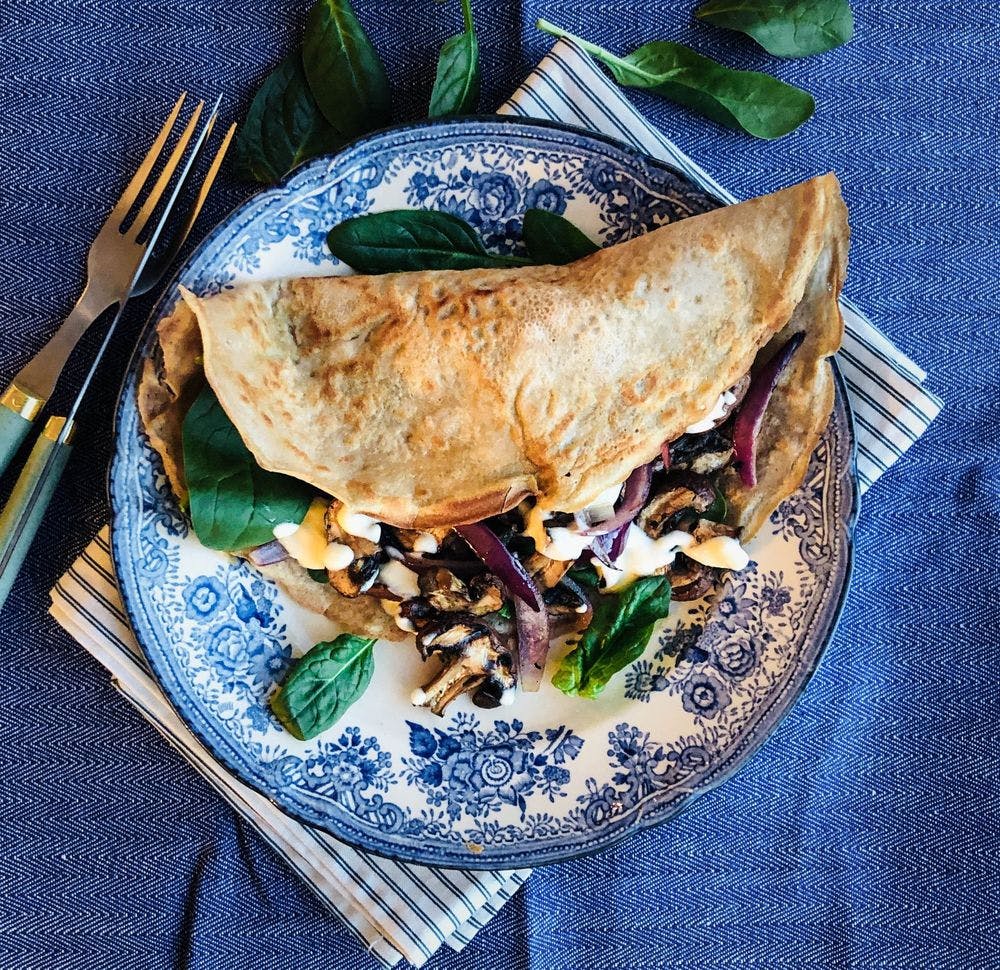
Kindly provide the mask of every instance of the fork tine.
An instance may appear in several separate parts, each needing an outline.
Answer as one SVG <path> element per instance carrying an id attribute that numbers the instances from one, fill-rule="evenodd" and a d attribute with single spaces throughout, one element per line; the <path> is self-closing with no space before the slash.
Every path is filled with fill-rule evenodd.
<path id="1" fill-rule="evenodd" d="M 146 181 L 162 150 L 179 114 L 186 97 L 186 92 L 182 92 L 157 136 L 153 144 L 115 205 L 107 221 L 109 225 L 115 222 L 120 224 L 136 200 L 139 191 Z"/>
<path id="2" fill-rule="evenodd" d="M 126 234 L 127 238 L 135 240 L 142 231 L 159 202 L 185 152 L 199 120 L 204 106 L 204 101 L 199 101 L 165 165 Z M 214 117 L 209 124 L 214 123 Z"/>
<path id="3" fill-rule="evenodd" d="M 229 128 L 218 148 L 214 157 L 205 175 L 197 195 L 185 218 L 184 222 L 171 240 L 168 248 L 146 265 L 132 292 L 134 296 L 142 295 L 150 290 L 161 278 L 165 269 L 172 264 L 194 225 L 219 172 L 237 128 L 235 122 Z M 197 159 L 207 142 L 203 142 L 196 151 L 193 166 L 197 164 Z M 213 116 L 206 128 L 206 138 L 215 120 Z"/>

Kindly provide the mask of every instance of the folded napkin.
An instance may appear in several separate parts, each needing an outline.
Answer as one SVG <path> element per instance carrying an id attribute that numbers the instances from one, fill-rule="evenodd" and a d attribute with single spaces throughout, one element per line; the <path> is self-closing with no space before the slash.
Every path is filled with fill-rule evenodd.
<path id="1" fill-rule="evenodd" d="M 111 673 L 115 686 L 231 805 L 247 819 L 384 966 L 391 966 L 404 958 L 419 967 L 444 943 L 459 951 L 498 910 L 526 879 L 530 871 L 470 872 L 401 864 L 363 853 L 289 817 L 219 766 L 174 712 L 153 679 L 127 623 L 115 582 L 105 528 L 53 589 L 51 613 L 60 624 Z M 913 444 L 941 408 L 941 401 L 922 387 L 925 373 L 891 344 L 851 303 L 842 301 L 847 331 L 838 359 L 846 379 L 857 425 L 858 471 L 862 489 L 866 489 Z M 546 118 L 600 131 L 667 161 L 726 202 L 737 201 L 665 137 L 650 126 L 581 50 L 561 40 L 502 108 L 499 113 Z"/>

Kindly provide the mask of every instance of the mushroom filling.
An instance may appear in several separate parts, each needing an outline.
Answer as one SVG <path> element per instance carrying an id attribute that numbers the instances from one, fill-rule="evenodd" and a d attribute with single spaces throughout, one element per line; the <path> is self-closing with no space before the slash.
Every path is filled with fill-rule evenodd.
<path id="1" fill-rule="evenodd" d="M 721 396 L 711 414 L 662 448 L 663 457 L 643 470 L 642 492 L 615 485 L 584 510 L 574 514 L 540 509 L 531 498 L 510 511 L 483 521 L 540 596 L 550 638 L 584 631 L 593 618 L 593 596 L 622 589 L 640 576 L 666 575 L 675 600 L 697 600 L 715 589 L 724 570 L 745 568 L 749 558 L 739 545 L 737 531 L 724 523 L 726 503 L 716 479 L 733 461 L 733 420 L 749 384 L 749 376 Z M 478 706 L 493 707 L 511 702 L 517 680 L 517 612 L 504 578 L 491 572 L 463 536 L 448 527 L 423 531 L 390 526 L 349 510 L 335 498 L 322 515 L 321 535 L 312 537 L 313 557 L 322 557 L 330 585 L 344 596 L 376 596 L 401 629 L 414 633 L 423 660 L 440 662 L 440 673 L 412 695 L 413 703 L 440 715 L 452 700 L 467 692 Z M 598 574 L 586 590 L 572 578 L 575 571 L 591 568 Z M 313 509 L 309 526 L 315 530 L 321 510 Z M 294 539 L 285 548 L 299 548 Z"/>

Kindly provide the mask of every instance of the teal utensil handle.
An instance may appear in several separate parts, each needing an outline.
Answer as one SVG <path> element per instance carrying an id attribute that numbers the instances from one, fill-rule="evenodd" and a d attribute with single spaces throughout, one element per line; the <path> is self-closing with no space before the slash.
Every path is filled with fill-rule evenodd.
<path id="1" fill-rule="evenodd" d="M 16 384 L 12 384 L 0 397 L 0 476 L 6 470 L 32 426 L 33 421 L 45 402 L 21 390 Z"/>
<path id="2" fill-rule="evenodd" d="M 0 611 L 3 606 L 35 537 L 72 449 L 69 440 L 58 442 L 65 418 L 54 417 L 49 419 L 31 451 L 26 463 L 0 516 Z"/>

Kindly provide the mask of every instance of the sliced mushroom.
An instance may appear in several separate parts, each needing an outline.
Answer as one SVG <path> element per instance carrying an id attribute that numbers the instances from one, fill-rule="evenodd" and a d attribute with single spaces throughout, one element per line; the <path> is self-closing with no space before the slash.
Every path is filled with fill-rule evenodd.
<path id="1" fill-rule="evenodd" d="M 739 530 L 726 524 L 705 519 L 700 519 L 692 532 L 696 543 L 706 542 L 710 539 L 722 536 L 731 537 L 736 537 Z"/>
<path id="2" fill-rule="evenodd" d="M 652 538 L 657 538 L 676 526 L 681 513 L 690 511 L 697 515 L 707 510 L 715 500 L 715 492 L 711 483 L 703 476 L 686 471 L 671 471 L 666 477 L 664 485 L 647 503 L 637 518 L 637 525 Z"/>
<path id="3" fill-rule="evenodd" d="M 566 577 L 556 586 L 543 592 L 543 600 L 549 620 L 549 628 L 550 636 L 561 636 L 567 633 L 581 631 L 589 625 L 592 619 L 593 611 L 591 602 L 579 585 Z"/>
<path id="4" fill-rule="evenodd" d="M 698 563 L 679 552 L 666 574 L 671 582 L 671 592 L 672 598 L 678 601 L 688 601 L 698 599 L 707 594 L 715 585 L 716 574 L 714 570 Z"/>
<path id="5" fill-rule="evenodd" d="M 685 470 L 702 475 L 708 475 L 721 469 L 731 462 L 733 455 L 732 439 L 723 430 L 715 429 L 705 433 L 682 436 L 670 444 L 671 469 Z"/>
<path id="6" fill-rule="evenodd" d="M 435 623 L 440 623 L 442 619 L 440 612 L 433 607 L 424 596 L 406 599 L 400 603 L 400 616 L 410 621 L 419 632 Z"/>
<path id="7" fill-rule="evenodd" d="M 459 616 L 448 625 L 436 624 L 418 634 L 417 643 L 425 660 L 434 655 L 446 665 L 440 674 L 414 695 L 414 703 L 429 708 L 433 713 L 441 715 L 448 704 L 462 693 L 469 692 L 482 693 L 484 701 L 495 697 L 497 705 L 501 702 L 504 692 L 515 687 L 512 656 L 492 630 L 485 624 L 467 615 Z"/>
<path id="8" fill-rule="evenodd" d="M 421 592 L 430 605 L 441 612 L 467 612 L 477 616 L 501 610 L 503 603 L 503 596 L 499 584 L 491 574 L 485 573 L 472 577 L 467 584 L 448 569 L 438 568 L 421 573 L 418 580 Z"/>
<path id="9" fill-rule="evenodd" d="M 343 504 L 335 498 L 326 509 L 325 524 L 328 541 L 340 543 L 349 547 L 354 554 L 354 559 L 345 569 L 327 570 L 331 586 L 344 596 L 353 598 L 370 591 L 375 585 L 378 578 L 380 566 L 387 561 L 387 556 L 380 547 L 368 539 L 348 534 L 340 526 L 337 520 L 337 513 Z"/>
<path id="10" fill-rule="evenodd" d="M 438 547 L 432 551 L 436 552 L 440 547 L 451 530 L 445 527 L 422 530 L 395 528 L 391 528 L 390 533 L 397 546 L 405 551 L 418 554 L 426 554 L 433 550 L 426 548 L 422 548 L 427 542 L 428 535 Z"/>
<path id="11" fill-rule="evenodd" d="M 525 569 L 534 579 L 547 589 L 555 587 L 563 578 L 566 573 L 574 563 L 570 560 L 553 560 L 536 551 L 525 561 Z"/>

